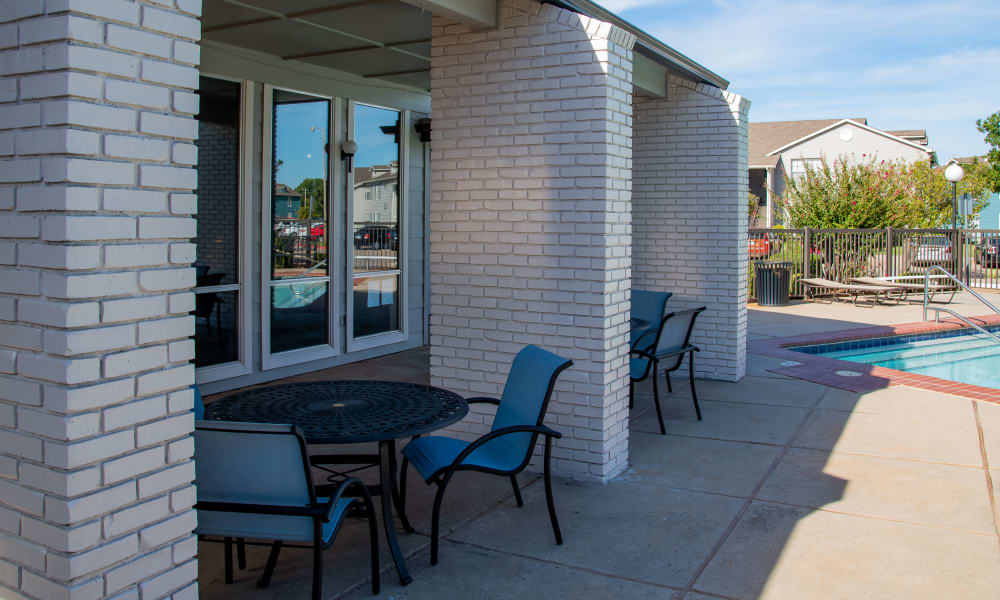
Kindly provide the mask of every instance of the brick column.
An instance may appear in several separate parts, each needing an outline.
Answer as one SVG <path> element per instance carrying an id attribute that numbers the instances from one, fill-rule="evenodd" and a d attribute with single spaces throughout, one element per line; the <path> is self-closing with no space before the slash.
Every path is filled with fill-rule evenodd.
<path id="1" fill-rule="evenodd" d="M 200 0 L 5 0 L 0 6 L 0 146 L 0 516 L 0 597 L 45 599 L 140 598 L 196 598 L 197 576 L 192 450 L 193 316 L 193 283 L 195 208 L 196 120 L 200 25 Z"/>
<path id="2" fill-rule="evenodd" d="M 707 305 L 708 310 L 699 317 L 693 341 L 702 349 L 695 361 L 697 376 L 734 381 L 745 375 L 747 256 L 748 141 L 747 136 L 749 101 L 733 93 L 670 76 L 667 99 L 636 97 L 635 112 L 633 222 L 633 287 L 674 292 L 667 309 Z"/>
<path id="3" fill-rule="evenodd" d="M 499 28 L 481 32 L 435 17 L 432 42 L 431 243 L 431 382 L 466 395 L 499 395 L 514 355 L 526 344 L 535 344 L 573 360 L 576 365 L 561 376 L 550 406 L 548 422 L 566 436 L 556 446 L 556 471 L 576 478 L 606 481 L 625 468 L 627 456 L 627 372 L 630 247 L 631 138 L 631 77 L 633 36 L 608 24 L 531 0 L 502 0 Z M 468 436 L 483 434 L 493 417 L 479 413 L 464 423 Z"/>

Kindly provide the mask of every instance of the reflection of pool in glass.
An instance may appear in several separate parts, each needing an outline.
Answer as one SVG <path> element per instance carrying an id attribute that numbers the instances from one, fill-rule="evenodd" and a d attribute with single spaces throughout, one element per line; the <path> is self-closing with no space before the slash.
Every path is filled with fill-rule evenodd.
<path id="1" fill-rule="evenodd" d="M 400 324 L 399 318 L 398 275 L 394 274 L 386 276 L 354 277 L 353 285 L 354 310 L 353 314 L 354 328 L 354 338 L 400 330 Z"/>
<path id="2" fill-rule="evenodd" d="M 307 306 L 324 295 L 326 290 L 326 282 L 311 283 L 276 286 L 272 289 L 272 307 L 276 309 L 297 308 Z"/>
<path id="3" fill-rule="evenodd" d="M 913 335 L 895 336 L 791 348 L 798 351 L 841 360 L 921 374 L 974 385 L 1000 389 L 1000 343 L 970 328 L 962 330 Z M 1000 331 L 1000 327 L 990 327 L 991 332 Z"/>

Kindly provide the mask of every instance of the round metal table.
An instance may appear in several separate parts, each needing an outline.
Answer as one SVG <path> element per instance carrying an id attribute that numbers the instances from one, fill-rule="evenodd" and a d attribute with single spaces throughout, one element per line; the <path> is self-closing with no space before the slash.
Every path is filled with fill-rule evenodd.
<path id="1" fill-rule="evenodd" d="M 460 395 L 444 389 L 424 385 L 398 382 L 346 380 L 293 383 L 256 388 L 222 398 L 206 406 L 205 418 L 215 420 L 266 423 L 294 424 L 300 429 L 309 444 L 349 444 L 378 441 L 379 455 L 311 455 L 314 466 L 325 464 L 379 464 L 381 484 L 374 489 L 381 497 L 385 534 L 403 585 L 411 582 L 396 536 L 391 507 L 395 502 L 402 526 L 408 531 L 413 531 L 407 520 L 396 489 L 395 440 L 424 434 L 450 425 L 464 418 L 468 411 L 468 405 Z"/>

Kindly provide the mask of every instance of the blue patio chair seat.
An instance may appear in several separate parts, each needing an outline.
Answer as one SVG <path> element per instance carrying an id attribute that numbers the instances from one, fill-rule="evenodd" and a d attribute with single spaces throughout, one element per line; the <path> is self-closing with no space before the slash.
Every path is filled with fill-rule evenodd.
<path id="1" fill-rule="evenodd" d="M 431 564 L 437 564 L 440 515 L 443 494 L 453 476 L 459 471 L 470 470 L 509 477 L 518 506 L 524 505 L 516 477 L 530 462 L 532 451 L 539 435 L 545 436 L 544 463 L 543 471 L 547 504 L 551 523 L 557 544 L 563 543 L 555 511 L 552 493 L 550 471 L 552 440 L 561 437 L 559 433 L 543 425 L 545 414 L 556 380 L 561 372 L 572 365 L 572 361 L 530 344 L 518 352 L 511 367 L 501 399 L 485 398 L 469 398 L 469 404 L 484 403 L 498 405 L 490 432 L 474 441 L 468 442 L 443 436 L 420 437 L 413 440 L 403 449 L 400 479 L 400 507 L 405 508 L 406 488 L 405 484 L 408 465 L 412 462 L 427 484 L 437 484 L 437 490 L 432 511 Z"/>
<path id="2" fill-rule="evenodd" d="M 461 453 L 470 446 L 471 442 L 443 436 L 419 437 L 406 447 L 406 457 L 426 481 L 438 472 L 450 466 Z M 523 457 L 509 451 L 509 447 L 499 447 L 493 444 L 504 443 L 503 439 L 496 439 L 474 450 L 462 462 L 463 466 L 496 471 L 511 471 L 517 468 Z"/>
<path id="3" fill-rule="evenodd" d="M 204 419 L 205 410 L 205 406 L 203 398 L 199 388 L 197 384 L 192 385 L 194 397 L 193 410 L 195 419 L 200 420 Z"/>
<path id="4" fill-rule="evenodd" d="M 312 599 L 319 600 L 322 596 L 322 551 L 331 545 L 351 506 L 360 503 L 368 519 L 371 557 L 372 591 L 377 594 L 380 588 L 377 531 L 374 508 L 368 488 L 357 478 L 347 478 L 326 498 L 316 498 L 305 439 L 294 426 L 200 420 L 196 422 L 194 437 L 198 522 L 195 532 L 201 537 L 221 536 L 225 544 L 225 583 L 233 582 L 231 549 L 233 537 L 249 545 L 245 540 L 271 540 L 260 545 L 269 545 L 271 549 L 258 586 L 265 587 L 269 584 L 281 547 L 304 547 L 313 549 Z"/>
<path id="5" fill-rule="evenodd" d="M 654 400 L 661 434 L 666 434 L 658 390 L 657 377 L 662 365 L 666 378 L 669 392 L 673 392 L 669 374 L 682 366 L 684 356 L 688 354 L 689 380 L 693 401 L 698 421 L 703 420 L 696 395 L 694 375 L 694 354 L 701 350 L 690 342 L 696 317 L 707 308 L 705 307 L 672 312 L 663 317 L 655 328 L 643 333 L 632 346 L 630 350 L 630 370 L 629 407 L 634 406 L 634 384 L 652 376 L 654 392 Z"/>

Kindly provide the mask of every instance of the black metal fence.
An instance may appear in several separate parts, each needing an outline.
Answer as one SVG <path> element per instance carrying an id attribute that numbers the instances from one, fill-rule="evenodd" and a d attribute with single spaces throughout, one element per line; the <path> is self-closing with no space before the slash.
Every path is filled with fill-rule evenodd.
<path id="1" fill-rule="evenodd" d="M 748 295 L 752 297 L 754 288 L 754 260 L 792 262 L 791 291 L 792 296 L 803 296 L 803 287 L 799 282 L 802 278 L 822 278 L 848 283 L 853 277 L 872 277 L 922 275 L 929 266 L 940 265 L 972 288 L 1000 289 L 1000 230 L 902 229 L 806 229 L 753 229 L 749 231 L 748 256 L 750 263 L 748 271 Z"/>

